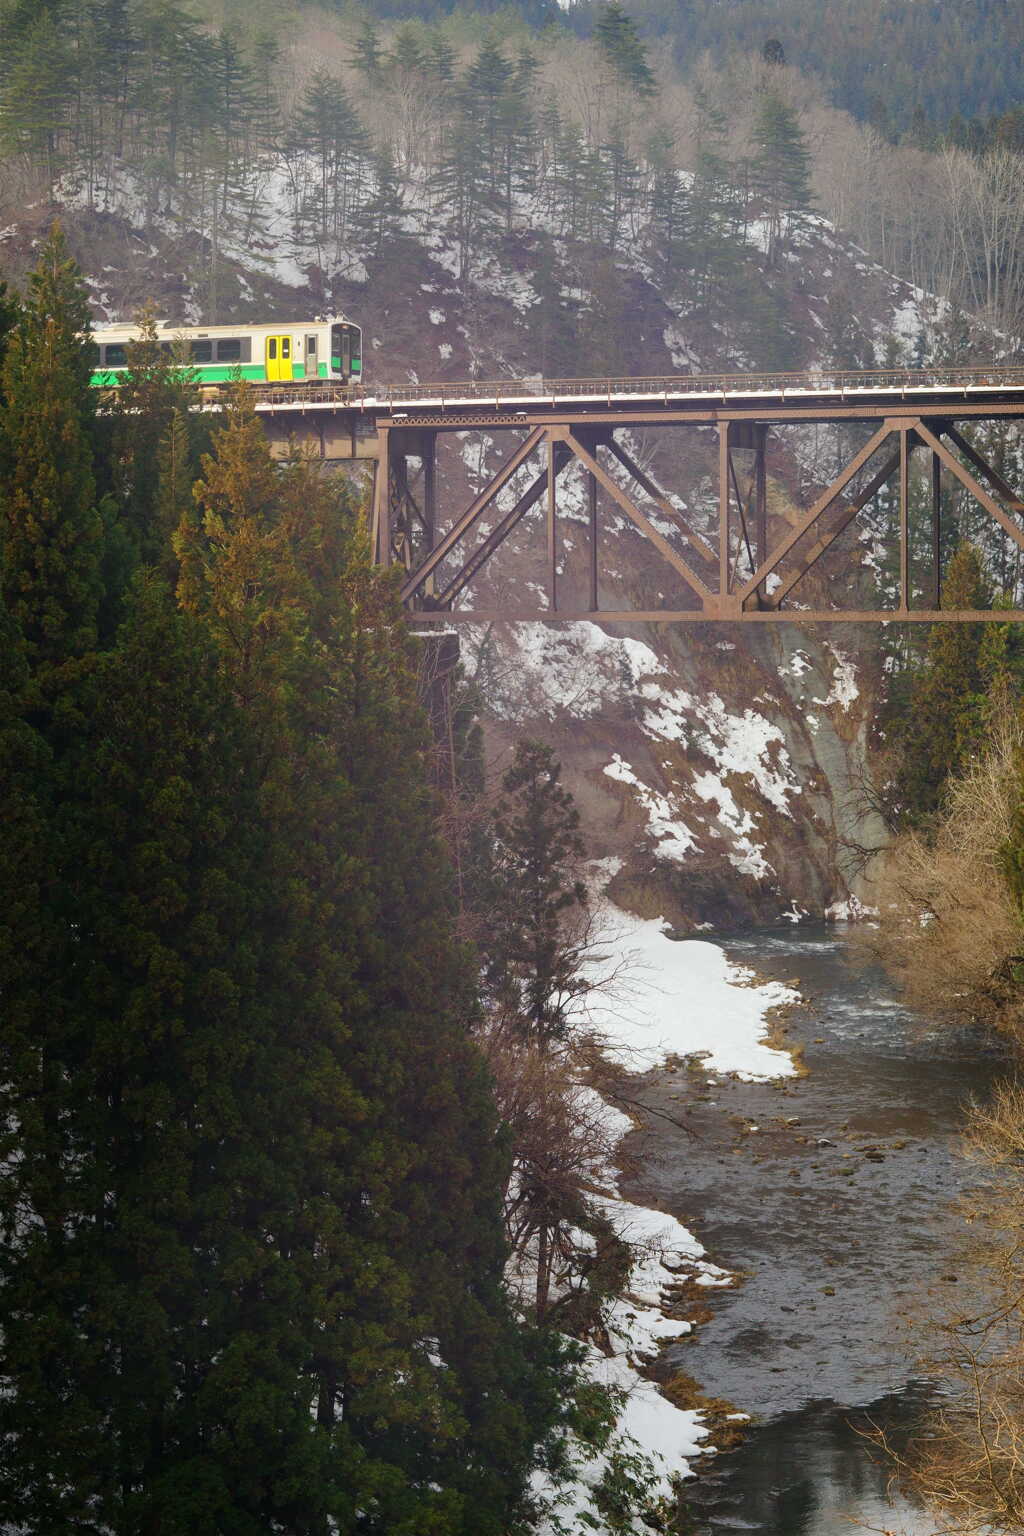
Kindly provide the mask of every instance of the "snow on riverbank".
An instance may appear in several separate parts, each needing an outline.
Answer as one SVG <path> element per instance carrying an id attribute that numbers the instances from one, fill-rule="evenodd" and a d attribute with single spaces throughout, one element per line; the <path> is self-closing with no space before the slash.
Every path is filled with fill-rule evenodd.
<path id="1" fill-rule="evenodd" d="M 633 1071 L 646 1071 L 670 1058 L 701 1054 L 710 1070 L 733 1073 L 748 1081 L 793 1075 L 795 1069 L 790 1054 L 764 1044 L 768 1010 L 797 1001 L 798 994 L 777 981 L 753 984 L 753 972 L 729 962 L 719 946 L 707 941 L 669 939 L 662 919 L 643 920 L 607 905 L 599 952 L 590 969 L 595 983 L 614 970 L 618 978 L 609 996 L 598 991 L 588 1007 L 588 1018 L 598 1034 L 607 1039 L 606 1054 Z"/>
<path id="2" fill-rule="evenodd" d="M 700 1410 L 676 1408 L 640 1371 L 666 1341 L 689 1333 L 693 1324 L 665 1316 L 666 1290 L 683 1273 L 703 1286 L 728 1286 L 732 1276 L 707 1260 L 701 1243 L 673 1216 L 623 1200 L 614 1168 L 608 1167 L 602 1180 L 607 1193 L 594 1199 L 633 1248 L 633 1264 L 626 1288 L 610 1309 L 607 1320 L 611 1355 L 590 1347 L 584 1368 L 595 1382 L 615 1388 L 623 1395 L 615 1432 L 605 1452 L 588 1460 L 569 1447 L 576 1475 L 555 1494 L 545 1479 L 538 1479 L 535 1490 L 549 1510 L 538 1529 L 539 1536 L 609 1536 L 592 1496 L 615 1455 L 642 1453 L 651 1463 L 650 1498 L 672 1500 L 674 1484 L 693 1475 L 690 1461 L 711 1451 Z M 748 1081 L 790 1075 L 794 1070 L 790 1056 L 763 1043 L 769 1009 L 796 1000 L 797 994 L 778 983 L 751 985 L 752 973 L 728 962 L 722 950 L 711 942 L 670 941 L 660 920 L 643 921 L 605 903 L 600 957 L 593 961 L 595 982 L 614 971 L 617 979 L 608 996 L 588 1008 L 587 1020 L 601 1037 L 605 1054 L 633 1071 L 645 1071 L 671 1057 L 701 1054 L 709 1071 L 734 1072 Z M 609 1104 L 604 1110 L 605 1123 L 619 1142 L 632 1126 L 626 1116 Z M 649 1529 L 637 1520 L 636 1536 Z"/>

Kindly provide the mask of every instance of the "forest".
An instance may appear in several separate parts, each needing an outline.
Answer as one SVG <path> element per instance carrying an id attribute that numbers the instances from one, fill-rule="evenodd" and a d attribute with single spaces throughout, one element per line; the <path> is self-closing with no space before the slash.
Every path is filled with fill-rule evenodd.
<path id="1" fill-rule="evenodd" d="M 541 23 L 511 11 L 382 19 L 370 8 L 193 6 L 134 0 L 6 0 L 0 10 L 0 186 L 4 202 L 51 198 L 93 211 L 123 211 L 146 227 L 202 234 L 206 319 L 218 318 L 218 261 L 233 250 L 271 248 L 289 237 L 304 243 L 337 283 L 365 281 L 368 270 L 397 261 L 418 215 L 443 228 L 455 245 L 462 282 L 530 237 L 540 283 L 553 287 L 545 329 L 559 330 L 556 271 L 568 254 L 588 273 L 598 257 L 641 256 L 662 285 L 696 311 L 740 314 L 746 349 L 761 352 L 767 367 L 795 364 L 771 303 L 771 282 L 810 216 L 822 215 L 885 266 L 992 327 L 1010 352 L 1019 338 L 1024 246 L 1024 160 L 1010 100 L 981 118 L 968 100 L 954 122 L 918 121 L 897 136 L 850 104 L 808 64 L 771 38 L 721 54 L 702 46 L 683 70 L 617 3 Z M 997 25 L 1014 26 L 1012 7 L 986 13 L 987 60 L 1014 58 Z M 757 9 L 745 5 L 703 8 L 722 25 Z M 870 363 L 848 339 L 842 364 Z M 893 112 L 906 93 L 890 81 L 886 101 Z M 910 6 L 922 25 L 934 8 Z M 828 37 L 817 25 L 800 36 Z M 908 62 L 916 80 L 930 75 Z"/>
<path id="2" fill-rule="evenodd" d="M 430 660 L 408 633 L 394 582 L 368 560 L 364 484 L 326 477 L 299 452 L 275 462 L 240 388 L 218 413 L 200 411 L 195 379 L 168 364 L 143 292 L 112 296 L 141 327 L 116 403 L 89 390 L 87 285 L 58 223 L 0 290 L 0 1288 L 0 1517 L 31 1536 L 255 1536 L 270 1531 L 371 1536 L 506 1536 L 560 1530 L 559 1493 L 583 1475 L 607 1532 L 678 1527 L 644 1451 L 617 1428 L 625 1392 L 587 1369 L 628 1289 L 635 1255 L 601 1188 L 617 1141 L 597 1086 L 618 1103 L 587 1009 L 618 981 L 602 945 L 583 818 L 551 742 L 520 734 L 495 774 L 480 736 L 487 672 L 458 682 L 449 737 L 439 747 L 423 708 Z M 319 298 L 354 309 L 430 250 L 464 301 L 529 271 L 531 369 L 604 373 L 620 362 L 635 274 L 657 287 L 706 347 L 687 367 L 906 366 L 1020 358 L 1024 323 L 1024 185 L 1019 8 L 974 0 L 948 6 L 877 0 L 481 5 L 183 0 L 0 0 L 0 219 L 63 214 L 95 237 L 121 219 L 140 246 L 173 238 L 194 282 L 186 320 L 217 322 L 257 303 L 229 270 L 291 261 L 296 305 L 321 273 Z M 913 1003 L 953 1029 L 978 1027 L 1020 1048 L 1024 912 L 1020 636 L 1001 623 L 886 634 L 877 645 L 878 716 L 840 724 L 870 741 L 873 778 L 844 792 L 869 798 L 889 855 L 877 898 L 887 921 L 869 940 Z M 991 1185 L 992 1229 L 971 1258 L 992 1310 L 952 1321 L 927 1369 L 949 1387 L 923 1458 L 898 1470 L 960 1530 L 1018 1518 L 1019 1365 L 1001 1330 L 1018 1305 L 1020 1091 L 1008 1089 L 967 1126 Z M 982 610 L 1020 602 L 1021 562 L 963 494 L 946 487 L 945 604 Z M 928 323 L 877 344 L 852 292 L 826 286 L 838 249 L 915 285 Z M 886 493 L 865 517 L 864 582 L 894 581 Z M 1021 477 L 1019 431 L 981 427 L 985 451 L 1010 481 Z M 817 444 L 803 443 L 784 469 L 797 489 L 819 478 Z M 831 303 L 817 335 L 792 320 L 819 281 Z M 926 541 L 929 486 L 913 473 L 912 536 Z M 1006 1424 L 1015 1435 L 1004 1458 L 989 1454 Z M 694 1403 L 683 1370 L 664 1385 Z"/>
<path id="3" fill-rule="evenodd" d="M 593 986 L 579 820 L 550 749 L 524 741 L 493 799 L 481 795 L 478 738 L 467 716 L 445 811 L 420 695 L 420 660 L 389 576 L 371 568 L 359 495 L 299 457 L 276 464 L 241 389 L 215 424 L 193 411 L 195 382 L 167 358 L 147 321 L 117 406 L 99 414 L 89 382 L 88 315 L 78 271 L 55 227 L 21 296 L 0 289 L 0 623 L 0 994 L 1 998 L 0 1289 L 3 1299 L 0 1508 L 21 1532 L 508 1532 L 531 1529 L 577 1461 L 603 1455 L 610 1507 L 648 1508 L 649 1464 L 615 1433 L 618 1395 L 581 1372 L 582 1347 L 629 1268 L 629 1250 L 586 1192 L 603 1148 L 570 1002 Z M 504 1274 L 511 1249 L 526 1287 L 510 1291 Z"/>

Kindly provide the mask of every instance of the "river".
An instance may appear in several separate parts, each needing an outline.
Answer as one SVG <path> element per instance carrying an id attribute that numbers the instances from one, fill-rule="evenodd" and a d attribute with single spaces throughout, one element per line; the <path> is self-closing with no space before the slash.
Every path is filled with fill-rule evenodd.
<path id="1" fill-rule="evenodd" d="M 920 1309 L 922 1293 L 956 1286 L 947 1246 L 958 1221 L 951 1208 L 965 1173 L 955 1149 L 967 1096 L 984 1096 L 1007 1063 L 968 1032 L 939 1031 L 899 1004 L 884 973 L 864 962 L 841 925 L 719 938 L 730 956 L 767 977 L 795 981 L 807 1002 L 794 1019 L 790 1039 L 805 1045 L 807 1077 L 753 1085 L 690 1070 L 650 1075 L 639 1095 L 656 1110 L 627 1145 L 634 1174 L 623 1181 L 625 1194 L 673 1212 L 703 1241 L 710 1258 L 745 1277 L 735 1289 L 714 1295 L 712 1317 L 670 1351 L 671 1364 L 755 1419 L 741 1446 L 706 1463 L 686 1494 L 695 1530 L 764 1532 L 779 1536 L 828 1536 L 861 1528 L 918 1533 L 932 1530 L 924 1516 L 901 1500 L 886 1503 L 887 1473 L 862 1430 L 870 1420 L 905 1434 L 930 1389 L 914 1377 L 903 1343 L 901 1317 Z M 685 1120 L 696 1135 L 687 1137 L 663 1115 Z"/>

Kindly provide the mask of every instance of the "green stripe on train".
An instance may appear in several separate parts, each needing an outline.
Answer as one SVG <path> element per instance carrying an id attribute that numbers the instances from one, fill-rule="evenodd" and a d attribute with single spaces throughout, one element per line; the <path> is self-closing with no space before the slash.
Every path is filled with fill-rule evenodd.
<path id="1" fill-rule="evenodd" d="M 234 366 L 193 364 L 192 370 L 200 384 L 226 382 L 238 377 L 239 371 L 244 380 L 252 382 L 267 382 L 265 365 L 261 364 Z M 91 375 L 90 384 L 95 387 L 118 388 L 126 370 L 109 371 L 100 369 Z M 293 364 L 293 381 L 305 382 L 306 376 L 303 364 Z M 327 363 L 319 363 L 318 368 L 318 378 L 328 378 Z"/>

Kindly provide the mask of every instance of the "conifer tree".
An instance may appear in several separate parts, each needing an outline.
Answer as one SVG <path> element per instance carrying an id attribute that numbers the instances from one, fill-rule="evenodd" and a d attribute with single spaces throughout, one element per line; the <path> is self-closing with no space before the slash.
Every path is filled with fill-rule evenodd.
<path id="1" fill-rule="evenodd" d="M 436 841 L 407 631 L 390 583 L 368 565 L 361 525 L 301 461 L 277 469 L 250 409 L 238 400 L 196 487 L 197 516 L 180 528 L 181 600 L 210 626 L 235 697 L 254 724 L 269 766 L 261 796 L 264 824 L 272 841 L 274 888 L 290 893 L 264 945 L 264 995 L 288 998 L 294 1048 L 309 1063 L 300 1078 L 311 1098 L 292 1118 L 316 1128 L 317 1149 L 296 1177 L 315 1230 L 316 1271 L 302 1315 L 319 1332 L 313 1401 L 329 1447 L 346 1455 L 341 1529 L 348 1530 L 372 1478 L 381 1530 L 503 1531 L 519 1498 L 537 1429 L 551 1420 L 551 1376 L 529 1359 L 530 1340 L 517 1341 L 501 1290 L 502 1251 L 497 1203 L 505 1174 L 487 1087 L 468 1032 L 475 997 L 471 971 L 453 944 L 451 890 Z"/>
<path id="2" fill-rule="evenodd" d="M 657 92 L 656 82 L 647 60 L 646 51 L 641 41 L 634 21 L 616 0 L 609 0 L 601 9 L 594 30 L 594 38 L 618 78 L 640 97 L 651 97 Z"/>
<path id="3" fill-rule="evenodd" d="M 170 527 L 162 525 L 157 513 L 162 474 L 161 445 L 170 433 L 175 419 L 188 424 L 190 411 L 197 402 L 196 375 L 168 338 L 161 340 L 151 309 L 139 316 L 139 336 L 127 345 L 127 369 L 122 378 L 108 423 L 111 445 L 112 487 L 124 533 L 131 543 L 137 561 L 152 565 L 169 553 L 169 537 L 178 521 Z M 191 469 L 198 471 L 198 454 L 191 454 Z M 183 441 L 179 431 L 177 445 L 179 450 L 194 432 Z M 188 470 L 178 465 L 177 475 Z"/>
<path id="4" fill-rule="evenodd" d="M 774 91 L 764 92 L 754 123 L 755 152 L 751 165 L 751 190 L 762 203 L 767 221 L 767 259 L 769 267 L 775 264 L 781 242 L 793 217 L 805 211 L 810 206 L 810 154 L 797 112 Z"/>
<path id="5" fill-rule="evenodd" d="M 501 1015 L 543 1047 L 566 1038 L 571 1005 L 579 994 L 582 945 L 579 923 L 586 918 L 587 890 L 574 872 L 585 852 L 579 829 L 579 814 L 560 780 L 560 766 L 551 749 L 541 742 L 518 742 L 513 763 L 502 781 L 503 795 L 494 816 L 494 863 L 488 904 L 493 933 L 488 952 L 489 983 Z"/>
<path id="6" fill-rule="evenodd" d="M 937 811 L 946 779 L 958 770 L 979 741 L 984 725 L 984 698 L 998 665 L 998 656 L 987 649 L 983 625 L 937 624 L 930 629 L 924 665 L 913 679 L 903 722 L 895 733 L 898 762 L 895 785 L 896 802 L 903 819 L 911 825 L 924 823 Z M 976 610 L 991 607 L 992 596 L 977 549 L 966 543 L 959 548 L 950 563 L 943 586 L 943 608 Z"/>
<path id="7" fill-rule="evenodd" d="M 89 332 L 89 316 L 82 285 L 60 229 L 56 225 L 41 253 L 18 326 L 10 335 L 3 364 L 0 432 L 7 464 L 0 489 L 0 594 L 23 635 L 33 666 L 58 665 L 89 650 L 95 644 L 101 592 L 102 527 L 96 503 L 91 430 L 93 407 L 88 383 L 91 366 L 83 339 Z"/>
<path id="8" fill-rule="evenodd" d="M 402 187 L 392 151 L 388 146 L 373 157 L 371 185 L 367 196 L 358 209 L 352 221 L 355 238 L 373 261 L 379 261 L 387 254 L 394 254 L 396 245 L 402 240 L 405 233 L 403 224 L 404 202 Z"/>

